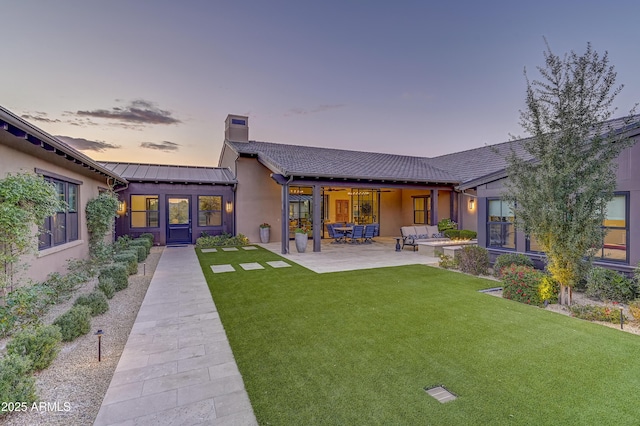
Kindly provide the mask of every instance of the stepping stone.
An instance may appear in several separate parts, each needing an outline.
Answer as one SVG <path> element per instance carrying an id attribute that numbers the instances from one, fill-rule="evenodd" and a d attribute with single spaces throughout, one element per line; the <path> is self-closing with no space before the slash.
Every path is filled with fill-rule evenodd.
<path id="1" fill-rule="evenodd" d="M 241 247 L 245 250 L 257 250 L 257 247 L 253 246 L 243 246 L 245 247 Z"/>
<path id="2" fill-rule="evenodd" d="M 206 253 L 217 252 L 217 249 L 215 248 L 208 248 L 204 249 L 201 249 L 202 254 L 203 253 Z"/>
<path id="3" fill-rule="evenodd" d="M 211 265 L 211 268 L 214 273 L 232 272 L 236 271 L 235 270 L 232 265 L 228 264 L 223 264 L 221 265 Z"/>
<path id="4" fill-rule="evenodd" d="M 225 247 L 221 249 L 224 251 L 238 251 L 238 248 L 236 247 Z"/>
<path id="5" fill-rule="evenodd" d="M 278 268 L 291 267 L 291 265 L 286 262 L 282 261 L 268 261 L 267 264 L 274 268 Z"/>
<path id="6" fill-rule="evenodd" d="M 245 270 L 253 270 L 264 269 L 264 267 L 258 263 L 256 262 L 252 263 L 241 263 L 240 266 Z"/>

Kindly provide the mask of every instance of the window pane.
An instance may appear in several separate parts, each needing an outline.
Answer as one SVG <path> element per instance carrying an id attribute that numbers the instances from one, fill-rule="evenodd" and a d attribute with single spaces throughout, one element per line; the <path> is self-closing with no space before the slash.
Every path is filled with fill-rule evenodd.
<path id="1" fill-rule="evenodd" d="M 51 247 L 52 244 L 51 239 L 51 223 L 52 217 L 47 217 L 44 221 L 39 238 L 39 248 L 42 249 Z"/>
<path id="2" fill-rule="evenodd" d="M 130 203 L 131 207 L 131 214 L 130 219 L 132 228 L 159 227 L 159 197 L 156 195 L 131 195 Z"/>
<path id="3" fill-rule="evenodd" d="M 625 229 L 610 229 L 604 239 L 603 252 L 603 256 L 605 259 L 618 260 L 626 260 L 627 243 L 626 238 L 627 233 Z"/>
<path id="4" fill-rule="evenodd" d="M 603 225 L 609 227 L 626 227 L 626 222 L 625 218 L 626 214 L 626 196 L 615 196 L 612 200 L 608 202 L 607 207 L 605 218 Z"/>
<path id="5" fill-rule="evenodd" d="M 222 210 L 222 196 L 198 196 L 199 206 L 199 210 L 203 211 L 216 210 Z"/>
<path id="6" fill-rule="evenodd" d="M 220 226 L 222 223 L 222 215 L 220 211 L 200 211 L 199 213 L 198 226 Z"/>
<path id="7" fill-rule="evenodd" d="M 78 234 L 78 213 L 76 212 L 72 212 L 68 213 L 68 222 L 69 220 L 68 229 L 68 241 L 74 241 L 78 240 L 79 235 Z"/>
<path id="8" fill-rule="evenodd" d="M 53 222 L 52 228 L 53 240 L 53 245 L 61 244 L 66 242 L 66 234 L 65 227 L 66 213 L 57 213 L 52 216 Z"/>
<path id="9" fill-rule="evenodd" d="M 77 206 L 78 204 L 78 185 L 72 184 L 68 184 L 68 201 L 67 199 L 68 207 L 68 211 L 73 212 L 77 212 L 78 208 Z"/>
<path id="10" fill-rule="evenodd" d="M 534 252 L 543 252 L 542 248 L 538 243 L 536 238 L 532 236 L 530 236 L 529 239 L 529 251 Z"/>
<path id="11" fill-rule="evenodd" d="M 54 181 L 54 184 L 56 188 L 56 191 L 61 202 L 65 203 L 66 202 L 65 191 L 65 187 L 64 182 L 58 181 Z"/>
<path id="12" fill-rule="evenodd" d="M 513 231 L 513 225 L 510 223 L 490 223 L 489 226 L 489 246 L 493 247 L 497 247 L 515 249 L 515 234 Z"/>

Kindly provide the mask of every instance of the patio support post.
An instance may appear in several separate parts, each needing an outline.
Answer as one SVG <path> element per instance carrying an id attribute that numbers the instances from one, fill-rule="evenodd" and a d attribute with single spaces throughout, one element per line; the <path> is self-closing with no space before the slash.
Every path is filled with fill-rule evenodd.
<path id="1" fill-rule="evenodd" d="M 313 199 L 312 203 L 313 203 L 313 252 L 321 252 L 321 236 L 323 225 L 322 221 L 321 208 L 321 184 L 313 184 L 313 191 L 312 195 Z"/>
<path id="2" fill-rule="evenodd" d="M 437 225 L 439 220 L 438 215 L 438 189 L 432 189 L 431 192 L 431 225 Z"/>
<path id="3" fill-rule="evenodd" d="M 281 223 L 281 254 L 289 254 L 289 188 L 289 182 L 282 184 L 282 192 Z"/>

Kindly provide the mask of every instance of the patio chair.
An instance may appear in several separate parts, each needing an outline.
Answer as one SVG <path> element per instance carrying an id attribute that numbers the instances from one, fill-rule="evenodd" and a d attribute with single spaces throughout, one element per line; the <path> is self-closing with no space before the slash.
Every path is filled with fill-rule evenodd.
<path id="1" fill-rule="evenodd" d="M 364 225 L 354 225 L 350 236 L 351 238 L 350 242 L 353 243 L 360 243 L 359 239 L 362 239 L 364 236 Z"/>
<path id="2" fill-rule="evenodd" d="M 373 238 L 375 235 L 375 230 L 376 230 L 374 225 L 370 224 L 371 225 L 366 225 L 364 229 L 363 242 L 366 243 L 371 243 L 373 242 Z"/>
<path id="3" fill-rule="evenodd" d="M 334 242 L 332 242 L 332 244 L 336 243 L 340 243 L 344 242 L 344 240 L 345 234 L 337 231 L 334 228 L 335 224 L 327 224 L 326 226 L 329 234 L 330 238 L 334 238 Z"/>

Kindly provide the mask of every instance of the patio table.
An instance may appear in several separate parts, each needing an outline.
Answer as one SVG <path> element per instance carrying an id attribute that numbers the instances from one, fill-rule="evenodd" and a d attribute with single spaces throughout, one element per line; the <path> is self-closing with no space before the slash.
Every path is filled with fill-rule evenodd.
<path id="1" fill-rule="evenodd" d="M 351 232 L 353 231 L 353 227 L 341 226 L 337 227 L 333 227 L 334 231 L 338 231 L 338 232 L 342 233 L 342 238 L 341 236 L 343 242 L 347 242 L 346 241 L 345 237 Z"/>

